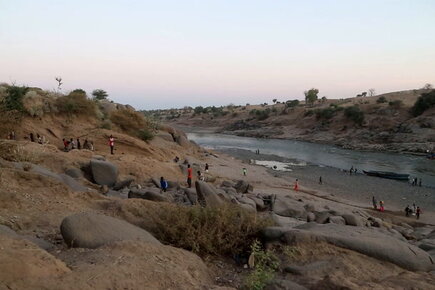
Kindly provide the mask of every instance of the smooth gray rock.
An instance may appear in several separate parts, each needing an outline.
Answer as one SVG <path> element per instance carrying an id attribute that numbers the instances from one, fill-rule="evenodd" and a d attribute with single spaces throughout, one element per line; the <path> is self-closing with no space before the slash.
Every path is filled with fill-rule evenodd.
<path id="1" fill-rule="evenodd" d="M 302 203 L 295 200 L 289 197 L 277 196 L 275 201 L 273 205 L 273 212 L 281 216 L 292 217 L 297 218 L 301 218 L 305 219 L 307 215 L 307 214 L 304 207 Z"/>
<path id="2" fill-rule="evenodd" d="M 353 250 L 374 258 L 387 261 L 395 264 L 403 268 L 413 271 L 430 271 L 434 266 L 434 262 L 431 257 L 427 253 L 415 246 L 385 234 L 374 228 L 360 227 L 352 227 L 334 224 L 324 224 L 308 223 L 290 230 L 283 235 L 283 240 L 289 244 L 301 242 L 310 242 L 325 241 L 337 246 Z"/>
<path id="3" fill-rule="evenodd" d="M 307 215 L 307 222 L 314 222 L 316 218 L 316 215 L 312 212 L 308 212 Z"/>
<path id="4" fill-rule="evenodd" d="M 415 228 L 415 229 L 412 234 L 414 236 L 418 239 L 417 240 L 423 239 L 425 237 L 431 234 L 434 229 L 430 227 L 426 226 L 425 227 L 421 227 Z"/>
<path id="5" fill-rule="evenodd" d="M 221 206 L 224 202 L 218 195 L 215 189 L 212 185 L 202 181 L 195 181 L 195 186 L 198 198 L 198 201 L 201 205 L 209 207 L 217 207 Z"/>
<path id="6" fill-rule="evenodd" d="M 264 290 L 308 290 L 307 288 L 298 284 L 294 282 L 289 280 L 279 279 L 275 279 L 267 284 Z"/>
<path id="7" fill-rule="evenodd" d="M 192 188 L 184 188 L 184 192 L 188 199 L 191 205 L 193 205 L 197 204 L 198 200 L 198 195 L 197 197 L 196 189 Z"/>
<path id="8" fill-rule="evenodd" d="M 100 155 L 94 155 L 93 154 L 92 159 L 103 161 L 106 161 L 105 157 Z"/>
<path id="9" fill-rule="evenodd" d="M 65 174 L 73 178 L 81 178 L 83 177 L 83 173 L 80 169 L 76 168 L 69 168 L 65 170 Z"/>
<path id="10" fill-rule="evenodd" d="M 252 192 L 253 190 L 253 186 L 249 184 L 249 183 L 244 180 L 239 180 L 234 186 L 234 187 L 238 193 L 245 193 Z"/>
<path id="11" fill-rule="evenodd" d="M 114 197 L 123 199 L 127 199 L 128 197 L 128 192 L 127 194 L 120 191 L 110 190 L 105 194 L 108 197 Z"/>
<path id="12" fill-rule="evenodd" d="M 342 216 L 344 219 L 346 223 L 346 225 L 355 226 L 363 226 L 364 224 L 360 218 L 355 215 L 351 214 L 343 214 Z"/>
<path id="13" fill-rule="evenodd" d="M 344 225 L 346 224 L 346 223 L 343 217 L 341 216 L 333 216 L 329 217 L 329 223 Z"/>
<path id="14" fill-rule="evenodd" d="M 333 216 L 328 212 L 330 211 L 321 211 L 323 212 L 318 212 L 316 213 L 316 217 L 315 221 L 320 224 L 324 224 L 328 222 L 329 218 L 329 217 Z"/>
<path id="15" fill-rule="evenodd" d="M 291 229 L 291 228 L 284 227 L 278 226 L 275 226 L 271 227 L 267 227 L 261 231 L 261 235 L 264 240 L 270 242 L 280 240 L 283 235 Z"/>
<path id="16" fill-rule="evenodd" d="M 254 201 L 246 196 L 247 195 L 240 195 L 242 196 L 237 196 L 236 198 L 240 203 L 241 204 L 245 204 L 251 207 L 253 211 L 257 212 L 256 211 L 256 205 L 255 201 Z"/>
<path id="17" fill-rule="evenodd" d="M 93 159 L 90 162 L 91 169 L 94 181 L 98 184 L 101 185 L 113 186 L 116 183 L 118 175 L 118 168 L 113 164 L 109 162 Z"/>
<path id="18" fill-rule="evenodd" d="M 131 184 L 135 179 L 136 178 L 130 177 L 127 178 L 121 181 L 116 182 L 114 186 L 113 185 L 113 190 L 120 190 L 126 187 L 129 187 Z"/>
<path id="19" fill-rule="evenodd" d="M 221 183 L 221 187 L 225 187 L 232 188 L 236 185 L 232 182 L 227 180 L 226 180 Z"/>
<path id="20" fill-rule="evenodd" d="M 128 195 L 128 198 L 138 198 L 159 202 L 169 202 L 169 200 L 166 196 L 161 193 L 159 189 L 151 188 L 146 188 L 142 189 L 131 189 Z"/>
<path id="21" fill-rule="evenodd" d="M 265 207 L 263 199 L 256 196 L 248 195 L 247 197 L 255 202 L 257 211 L 261 211 L 266 209 L 266 205 Z"/>
<path id="22" fill-rule="evenodd" d="M 78 213 L 64 218 L 61 224 L 60 229 L 65 242 L 68 246 L 72 247 L 89 248 L 93 249 L 116 241 L 133 240 L 138 240 L 159 245 L 162 244 L 148 232 L 125 221 L 115 218 L 103 215 L 92 213 Z"/>
<path id="23" fill-rule="evenodd" d="M 281 227 L 292 228 L 305 223 L 304 221 L 301 221 L 294 218 L 289 217 L 285 217 L 277 215 L 278 214 L 271 213 L 272 220 L 279 226 Z"/>
<path id="24" fill-rule="evenodd" d="M 175 181 L 167 181 L 168 185 L 168 189 L 179 189 L 181 188 L 179 183 Z"/>

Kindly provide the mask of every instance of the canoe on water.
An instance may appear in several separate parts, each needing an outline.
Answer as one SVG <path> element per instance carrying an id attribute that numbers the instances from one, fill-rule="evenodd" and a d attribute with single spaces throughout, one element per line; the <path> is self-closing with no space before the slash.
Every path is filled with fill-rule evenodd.
<path id="1" fill-rule="evenodd" d="M 392 172 L 380 171 L 365 171 L 363 170 L 364 173 L 369 176 L 373 176 L 390 179 L 399 180 L 403 180 L 407 181 L 409 178 L 409 174 L 400 174 Z"/>

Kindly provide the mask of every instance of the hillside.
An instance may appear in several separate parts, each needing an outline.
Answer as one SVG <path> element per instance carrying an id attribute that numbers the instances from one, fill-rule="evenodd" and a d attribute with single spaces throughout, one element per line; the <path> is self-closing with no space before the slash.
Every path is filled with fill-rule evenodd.
<path id="1" fill-rule="evenodd" d="M 219 132 L 244 136 L 267 138 L 295 139 L 313 142 L 333 144 L 347 148 L 365 150 L 422 153 L 435 149 L 435 108 L 429 109 L 416 118 L 411 114 L 410 110 L 422 93 L 426 93 L 431 90 L 409 90 L 368 97 L 358 97 L 338 100 L 332 99 L 316 101 L 313 105 L 308 105 L 303 102 L 284 102 L 271 105 L 261 105 L 229 106 L 221 108 L 209 108 L 210 112 L 205 113 L 197 108 L 193 109 L 170 110 L 153 112 L 162 121 L 174 126 L 207 128 Z"/>
<path id="2" fill-rule="evenodd" d="M 303 178 L 298 189 L 292 191 L 294 176 L 280 175 L 264 167 L 246 163 L 229 156 L 206 150 L 189 141 L 183 132 L 145 117 L 130 106 L 103 100 L 89 99 L 84 91 L 78 90 L 64 94 L 44 91 L 40 89 L 1 85 L 0 89 L 1 131 L 0 146 L 0 289 L 265 289 L 366 289 L 405 288 L 430 289 L 434 283 L 435 213 L 428 208 L 420 220 L 403 216 L 401 208 L 393 208 L 394 195 L 400 206 L 401 198 L 394 189 L 401 185 L 374 180 L 374 185 L 394 192 L 385 212 L 374 211 L 360 202 L 345 199 L 346 187 L 326 181 L 323 189 Z M 354 184 L 367 184 L 366 176 L 348 176 L 334 179 L 338 182 L 350 178 Z M 81 148 L 64 147 L 63 139 L 81 140 Z M 187 187 L 188 164 L 193 168 L 193 187 Z M 115 137 L 114 154 L 110 154 L 109 136 Z M 161 188 L 160 177 L 166 178 L 168 188 Z M 83 148 L 84 139 L 93 145 L 92 149 Z M 241 168 L 247 168 L 248 176 L 241 175 Z M 196 171 L 202 171 L 202 178 L 196 176 Z M 435 191 L 423 188 L 432 195 Z M 205 164 L 211 165 L 205 172 Z"/>

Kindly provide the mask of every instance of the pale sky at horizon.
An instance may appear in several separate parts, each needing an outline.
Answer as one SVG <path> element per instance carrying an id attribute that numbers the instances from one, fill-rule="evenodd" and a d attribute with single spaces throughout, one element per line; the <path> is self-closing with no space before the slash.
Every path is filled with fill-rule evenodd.
<path id="1" fill-rule="evenodd" d="M 319 95 L 334 98 L 350 97 L 374 87 L 377 93 L 419 88 L 426 83 L 435 83 L 435 0 L 383 0 L 357 1 L 353 0 L 263 1 L 254 0 L 186 1 L 165 0 L 155 1 L 110 1 L 0 0 L 0 82 L 12 82 L 49 89 L 56 88 L 55 76 L 62 76 L 64 92 L 81 87 L 89 93 L 98 87 L 106 90 L 115 102 L 131 104 L 138 109 L 172 108 L 185 106 L 270 103 L 273 98 L 283 101 L 291 99 L 303 99 L 303 91 L 316 86 L 320 91 Z"/>

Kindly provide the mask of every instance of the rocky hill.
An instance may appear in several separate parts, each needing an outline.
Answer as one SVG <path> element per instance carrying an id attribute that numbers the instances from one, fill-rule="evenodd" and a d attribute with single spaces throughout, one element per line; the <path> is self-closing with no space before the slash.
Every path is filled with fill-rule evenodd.
<path id="1" fill-rule="evenodd" d="M 201 107 L 152 112 L 163 121 L 176 126 L 209 128 L 222 133 L 263 138 L 275 138 L 303 140 L 312 142 L 333 144 L 347 148 L 366 150 L 421 153 L 435 149 L 435 106 L 416 117 L 411 113 L 411 109 L 421 94 L 431 92 L 424 89 L 395 92 L 369 97 L 359 97 L 344 99 L 321 99 L 311 105 L 296 101 L 278 102 L 272 105 L 266 105 L 227 106 L 220 108 L 210 107 L 205 109 Z"/>
<path id="2" fill-rule="evenodd" d="M 188 141 L 183 132 L 168 126 L 160 125 L 138 113 L 131 107 L 113 103 L 107 100 L 90 100 L 81 89 L 64 95 L 36 89 L 4 85 L 0 87 L 1 124 L 0 153 L 0 289 L 265 289 L 332 289 L 405 288 L 430 289 L 434 284 L 435 226 L 424 224 L 426 216 L 420 221 L 406 219 L 391 211 L 380 214 L 301 184 L 300 191 L 293 191 L 287 177 L 281 178 L 262 167 L 243 163 L 228 156 L 219 156 Z M 186 181 L 188 165 L 204 174 L 202 178 L 193 176 L 194 186 L 188 189 Z M 111 135 L 115 137 L 114 154 L 110 154 L 108 139 Z M 63 139 L 81 140 L 81 146 L 63 143 Z M 163 189 L 159 181 L 160 176 L 166 178 L 168 189 Z M 250 176 L 240 176 L 240 167 L 247 167 Z M 206 163 L 210 165 L 209 172 L 203 170 Z M 83 148 L 85 139 L 91 145 Z"/>

